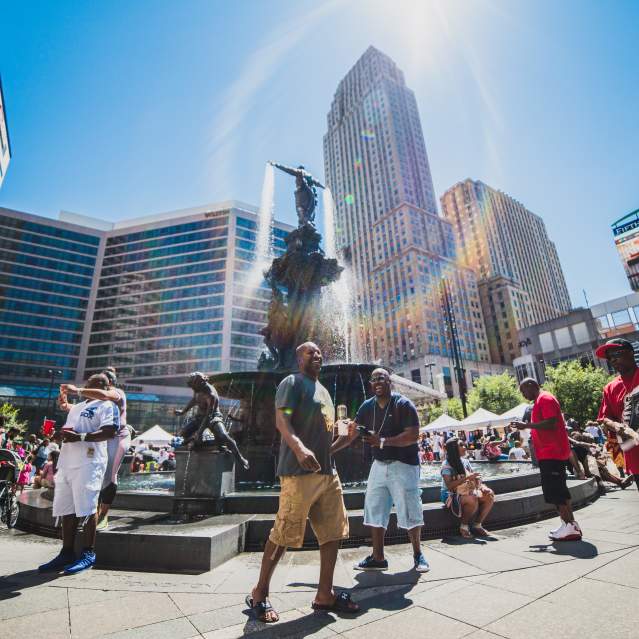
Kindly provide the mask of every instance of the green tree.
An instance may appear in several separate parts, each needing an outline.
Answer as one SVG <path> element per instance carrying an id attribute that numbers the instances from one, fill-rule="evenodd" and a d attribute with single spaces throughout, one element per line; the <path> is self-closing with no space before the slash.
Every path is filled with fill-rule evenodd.
<path id="1" fill-rule="evenodd" d="M 506 372 L 498 375 L 488 375 L 480 377 L 476 380 L 474 386 L 467 397 L 469 412 L 470 414 L 479 408 L 483 408 L 497 414 L 501 414 L 525 401 L 519 391 L 518 384 L 515 378 Z"/>
<path id="2" fill-rule="evenodd" d="M 26 428 L 27 422 L 19 419 L 19 409 L 8 403 L 0 404 L 0 424 L 7 430 L 10 428 L 16 428 L 23 432 Z"/>
<path id="3" fill-rule="evenodd" d="M 591 365 L 583 366 L 577 361 L 567 361 L 546 369 L 546 381 L 543 387 L 557 398 L 564 413 L 575 419 L 583 425 L 586 421 L 596 419 L 601 402 L 603 388 L 612 378 L 605 370 Z"/>
<path id="4" fill-rule="evenodd" d="M 461 420 L 463 419 L 463 413 L 461 401 L 458 398 L 454 397 L 447 400 L 444 400 L 436 404 L 429 406 L 428 414 L 426 423 L 430 423 L 440 416 L 445 413 L 456 419 Z"/>

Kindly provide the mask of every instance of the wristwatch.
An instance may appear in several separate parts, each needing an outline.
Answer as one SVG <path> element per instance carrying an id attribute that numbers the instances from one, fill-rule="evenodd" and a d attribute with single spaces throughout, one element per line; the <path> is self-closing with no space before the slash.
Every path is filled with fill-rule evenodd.
<path id="1" fill-rule="evenodd" d="M 379 445 L 380 450 L 384 448 L 385 440 L 385 438 L 380 438 L 380 447 Z"/>
<path id="2" fill-rule="evenodd" d="M 85 441 L 85 439 L 87 435 L 87 433 L 79 433 L 80 441 Z"/>

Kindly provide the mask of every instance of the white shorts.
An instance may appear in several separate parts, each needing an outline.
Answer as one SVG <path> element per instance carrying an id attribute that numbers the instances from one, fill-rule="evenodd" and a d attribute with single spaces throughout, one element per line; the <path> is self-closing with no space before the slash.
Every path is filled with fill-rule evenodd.
<path id="1" fill-rule="evenodd" d="M 53 517 L 59 517 L 73 514 L 79 517 L 86 517 L 96 512 L 100 492 L 105 471 L 107 465 L 91 463 L 76 468 L 68 469 L 59 469 L 56 475 L 53 505 Z"/>

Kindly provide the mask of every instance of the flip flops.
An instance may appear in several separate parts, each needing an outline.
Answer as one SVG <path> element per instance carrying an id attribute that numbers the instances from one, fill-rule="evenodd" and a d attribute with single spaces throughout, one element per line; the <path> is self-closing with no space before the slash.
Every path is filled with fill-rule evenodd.
<path id="1" fill-rule="evenodd" d="M 257 619 L 264 623 L 274 623 L 279 621 L 279 615 L 272 606 L 270 602 L 266 599 L 263 601 L 254 603 L 253 598 L 248 594 L 245 599 L 246 606 L 253 610 Z M 277 615 L 277 619 L 266 619 L 266 613 L 272 611 Z"/>
<path id="2" fill-rule="evenodd" d="M 340 592 L 335 598 L 334 602 L 331 604 L 319 604 L 313 601 L 312 606 L 313 610 L 320 611 L 330 611 L 334 612 L 355 614 L 360 612 L 360 607 L 356 603 L 352 601 L 350 593 Z"/>

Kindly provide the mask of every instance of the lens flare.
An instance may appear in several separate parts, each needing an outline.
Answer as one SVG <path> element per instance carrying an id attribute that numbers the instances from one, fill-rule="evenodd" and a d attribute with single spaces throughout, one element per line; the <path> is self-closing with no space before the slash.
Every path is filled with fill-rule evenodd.
<path id="1" fill-rule="evenodd" d="M 360 170 L 362 167 L 362 162 L 361 158 L 356 158 L 354 162 L 354 169 L 356 170 Z"/>
<path id="2" fill-rule="evenodd" d="M 361 131 L 361 135 L 362 139 L 367 140 L 372 140 L 376 138 L 375 133 L 373 130 L 369 129 L 364 129 Z"/>
<path id="3" fill-rule="evenodd" d="M 344 202 L 349 205 L 354 204 L 355 199 L 353 194 L 349 193 L 344 197 Z"/>

